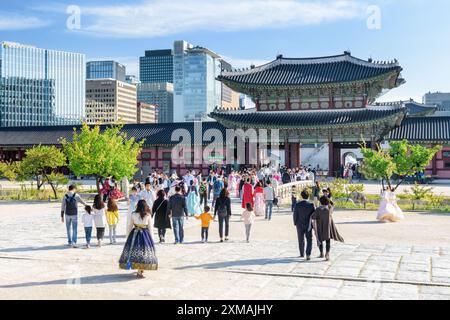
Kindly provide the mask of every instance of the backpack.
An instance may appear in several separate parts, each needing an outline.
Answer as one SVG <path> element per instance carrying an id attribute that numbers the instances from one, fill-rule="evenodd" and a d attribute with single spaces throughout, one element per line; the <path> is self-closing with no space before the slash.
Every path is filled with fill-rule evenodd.
<path id="1" fill-rule="evenodd" d="M 228 213 L 226 203 L 224 202 L 220 204 L 218 208 L 218 216 L 222 218 L 223 218 L 227 217 Z"/>
<path id="2" fill-rule="evenodd" d="M 203 183 L 202 183 L 199 188 L 200 193 L 203 194 L 207 192 L 206 185 Z"/>
<path id="3" fill-rule="evenodd" d="M 78 211 L 76 196 L 76 193 L 74 193 L 73 196 L 69 197 L 69 196 L 67 193 L 65 196 L 66 207 L 65 212 L 66 215 L 77 215 Z"/>

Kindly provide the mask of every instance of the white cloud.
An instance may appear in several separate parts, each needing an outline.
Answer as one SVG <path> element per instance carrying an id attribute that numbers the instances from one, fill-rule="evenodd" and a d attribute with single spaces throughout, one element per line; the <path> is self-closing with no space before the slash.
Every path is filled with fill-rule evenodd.
<path id="1" fill-rule="evenodd" d="M 6 12 L 0 12 L 0 30 L 4 31 L 5 30 L 21 30 L 37 28 L 43 27 L 49 24 L 47 22 L 35 17 L 31 17 L 19 15 L 14 14 Z"/>
<path id="2" fill-rule="evenodd" d="M 131 5 L 90 6 L 81 7 L 82 19 L 87 18 L 82 24 L 82 31 L 104 36 L 125 37 L 150 37 L 163 36 L 199 30 L 230 31 L 248 30 L 266 28 L 279 28 L 291 26 L 311 25 L 342 20 L 354 19 L 364 17 L 366 6 L 355 0 L 309 0 L 305 1 L 289 0 L 222 0 L 218 1 L 204 0 L 149 0 Z"/>

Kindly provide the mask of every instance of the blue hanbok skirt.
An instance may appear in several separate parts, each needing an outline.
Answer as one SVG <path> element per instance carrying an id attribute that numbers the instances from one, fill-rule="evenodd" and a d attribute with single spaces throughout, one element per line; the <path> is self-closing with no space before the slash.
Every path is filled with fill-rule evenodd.
<path id="1" fill-rule="evenodd" d="M 158 262 L 155 251 L 155 245 L 151 235 L 147 227 L 136 226 L 129 235 L 126 242 L 121 256 L 119 260 L 119 265 L 121 269 L 130 270 L 158 270 Z"/>

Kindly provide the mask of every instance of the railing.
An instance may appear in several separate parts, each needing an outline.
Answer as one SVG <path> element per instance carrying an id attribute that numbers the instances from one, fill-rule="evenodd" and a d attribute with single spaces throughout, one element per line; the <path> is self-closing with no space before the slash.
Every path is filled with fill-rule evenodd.
<path id="1" fill-rule="evenodd" d="M 312 180 L 305 180 L 303 181 L 298 181 L 290 183 L 279 185 L 276 190 L 277 196 L 279 200 L 284 200 L 289 198 L 290 199 L 293 192 L 294 191 L 295 193 L 300 192 L 304 189 L 310 187 L 312 187 L 314 184 Z"/>

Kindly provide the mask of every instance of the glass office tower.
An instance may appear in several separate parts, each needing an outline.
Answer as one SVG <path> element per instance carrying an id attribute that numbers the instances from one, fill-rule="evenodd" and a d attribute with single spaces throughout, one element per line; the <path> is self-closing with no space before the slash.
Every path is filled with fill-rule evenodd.
<path id="1" fill-rule="evenodd" d="M 99 79 L 104 79 L 108 78 L 118 80 L 124 82 L 126 81 L 126 67 L 123 65 L 115 61 L 89 61 L 86 65 L 86 80 Z"/>
<path id="2" fill-rule="evenodd" d="M 42 49 L 31 46 L 8 42 L 0 42 L 0 127 L 69 125 L 81 123 L 85 116 L 85 58 L 83 54 Z"/>
<path id="3" fill-rule="evenodd" d="M 211 120 L 208 116 L 215 108 L 221 106 L 221 83 L 215 79 L 220 75 L 221 69 L 220 56 L 210 50 L 200 47 L 195 47 L 184 41 L 176 41 L 174 44 L 174 122 L 197 121 Z"/>
<path id="4" fill-rule="evenodd" d="M 164 50 L 149 50 L 145 51 L 145 57 L 140 57 L 139 68 L 140 72 L 139 76 L 142 83 L 173 83 L 173 57 L 172 50 L 168 49 Z"/>

